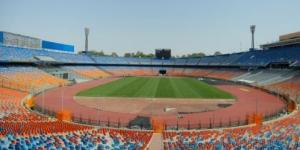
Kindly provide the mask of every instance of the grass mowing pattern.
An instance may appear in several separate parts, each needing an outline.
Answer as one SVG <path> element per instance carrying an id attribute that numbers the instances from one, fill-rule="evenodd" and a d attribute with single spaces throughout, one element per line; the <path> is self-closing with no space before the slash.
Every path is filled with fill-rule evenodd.
<path id="1" fill-rule="evenodd" d="M 112 82 L 79 92 L 76 96 L 99 97 L 134 97 L 157 98 L 195 98 L 218 99 L 231 99 L 235 98 L 232 95 L 206 83 L 193 78 L 184 78 L 186 77 L 179 78 L 157 77 L 127 77 Z"/>

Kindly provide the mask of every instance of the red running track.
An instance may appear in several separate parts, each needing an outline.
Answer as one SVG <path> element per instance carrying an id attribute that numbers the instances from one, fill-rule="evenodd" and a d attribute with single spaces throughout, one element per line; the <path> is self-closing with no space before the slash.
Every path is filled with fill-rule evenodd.
<path id="1" fill-rule="evenodd" d="M 210 123 L 220 124 L 220 122 L 225 123 L 232 122 L 236 122 L 239 120 L 245 120 L 247 114 L 258 112 L 264 115 L 274 113 L 284 108 L 285 104 L 277 97 L 268 93 L 264 92 L 260 90 L 241 85 L 218 85 L 219 88 L 232 94 L 236 97 L 236 102 L 231 106 L 213 111 L 189 114 L 186 114 L 179 118 L 175 115 L 171 116 L 162 116 L 157 118 L 164 120 L 167 125 L 176 125 L 177 123 L 180 125 L 186 125 L 189 121 L 190 125 L 194 125 L 198 126 L 200 122 L 207 125 Z M 99 111 L 96 109 L 83 106 L 77 103 L 73 98 L 73 96 L 80 91 L 102 84 L 110 82 L 119 78 L 104 78 L 100 79 L 91 81 L 70 86 L 61 87 L 49 90 L 42 94 L 37 95 L 36 100 L 36 104 L 48 110 L 56 112 L 61 111 L 63 107 L 63 109 L 72 112 L 72 115 L 76 117 L 86 119 L 106 121 L 126 123 L 131 120 L 135 118 L 138 114 L 123 113 L 103 111 Z"/>

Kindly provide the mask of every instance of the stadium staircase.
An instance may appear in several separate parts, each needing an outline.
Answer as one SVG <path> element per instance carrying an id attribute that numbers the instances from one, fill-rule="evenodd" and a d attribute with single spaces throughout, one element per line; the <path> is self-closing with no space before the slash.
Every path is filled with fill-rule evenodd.
<path id="1" fill-rule="evenodd" d="M 153 133 L 152 137 L 149 144 L 149 150 L 163 150 L 163 140 L 162 133 Z"/>

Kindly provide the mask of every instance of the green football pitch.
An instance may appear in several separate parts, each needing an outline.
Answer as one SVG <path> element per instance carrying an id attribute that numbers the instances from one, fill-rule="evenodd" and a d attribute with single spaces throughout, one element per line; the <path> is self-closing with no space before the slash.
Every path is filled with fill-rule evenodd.
<path id="1" fill-rule="evenodd" d="M 102 85 L 100 85 L 77 93 L 77 96 L 92 97 L 127 97 L 160 98 L 192 98 L 215 99 L 233 99 L 234 97 L 230 94 L 217 88 L 206 83 L 198 80 L 194 78 L 183 77 L 179 78 L 175 77 L 127 77 Z"/>

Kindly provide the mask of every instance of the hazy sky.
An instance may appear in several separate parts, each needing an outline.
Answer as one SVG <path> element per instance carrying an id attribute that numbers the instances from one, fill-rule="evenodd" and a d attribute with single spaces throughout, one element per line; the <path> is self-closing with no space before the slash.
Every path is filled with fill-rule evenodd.
<path id="1" fill-rule="evenodd" d="M 148 53 L 153 52 L 155 48 L 171 48 L 174 55 L 196 52 L 203 52 L 211 54 L 218 50 L 224 53 L 243 51 L 247 50 L 250 46 L 250 36 L 249 25 L 254 24 L 257 26 L 256 35 L 256 48 L 261 44 L 277 40 L 279 35 L 300 30 L 300 0 L 252 0 L 250 1 L 242 0 L 132 0 L 27 0 L 0 0 L 0 30 L 27 35 L 53 41 L 74 44 L 77 51 L 84 49 L 84 27 L 89 27 L 91 31 L 89 38 L 90 39 L 89 48 L 92 49 L 103 50 L 108 53 L 114 51 L 120 54 L 127 52 L 133 52 L 139 50 Z"/>

